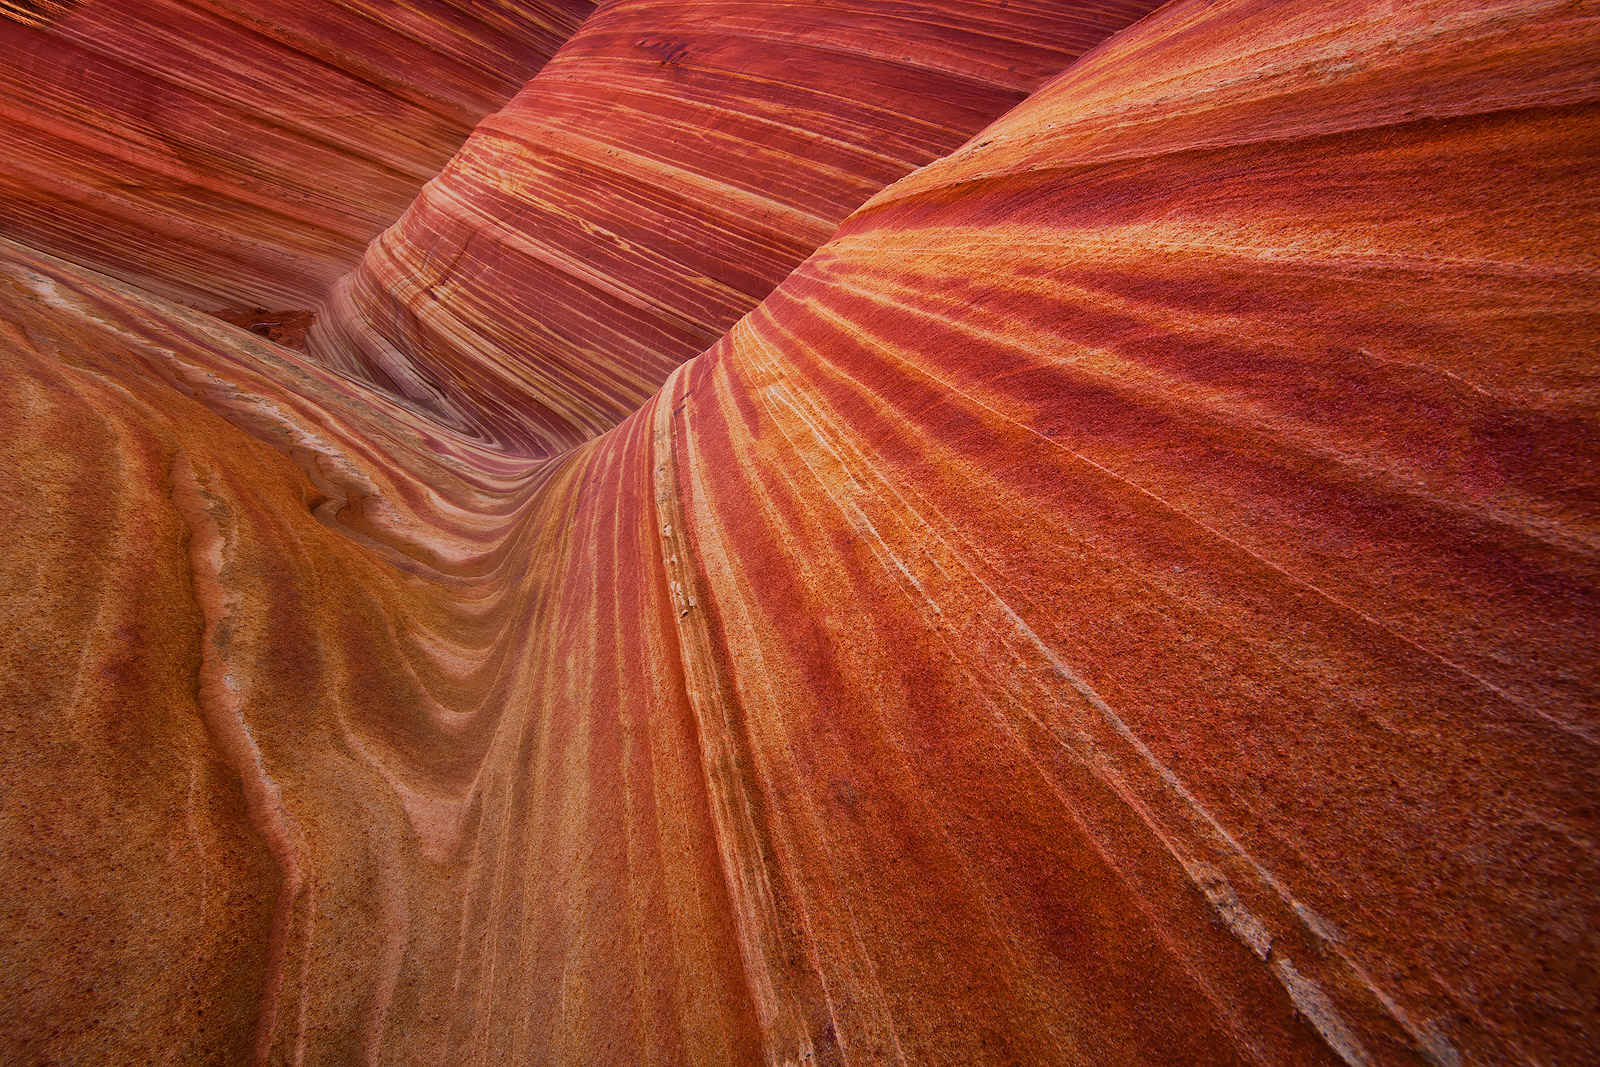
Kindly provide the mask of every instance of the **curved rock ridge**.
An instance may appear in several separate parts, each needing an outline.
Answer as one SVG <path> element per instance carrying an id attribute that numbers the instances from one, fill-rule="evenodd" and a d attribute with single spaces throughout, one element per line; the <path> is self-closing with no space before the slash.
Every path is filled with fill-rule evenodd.
<path id="1" fill-rule="evenodd" d="M 0 1059 L 6 1062 L 1020 1064 L 1587 1064 L 1600 1038 L 1599 850 L 1600 440 L 1593 347 L 1600 332 L 1598 14 L 1540 0 L 1182 0 L 1100 47 L 950 157 L 882 190 L 722 338 L 612 429 L 552 458 L 440 423 L 420 405 L 209 317 L 5 241 L 0 257 L 0 486 L 16 519 L 0 567 Z"/>
<path id="2" fill-rule="evenodd" d="M 533 455 L 560 452 L 616 424 L 655 391 L 674 367 L 706 348 L 831 234 L 845 216 L 883 186 L 956 147 L 1078 56 L 1158 5 L 1150 0 L 990 3 L 961 0 L 857 0 L 811 5 L 782 0 L 620 0 L 599 10 L 511 104 L 486 120 L 399 222 L 371 245 L 358 270 L 339 283 L 309 341 L 310 351 L 329 365 L 369 379 L 462 430 Z"/>
<path id="3" fill-rule="evenodd" d="M 169 298 L 206 307 L 315 308 L 331 283 L 357 263 L 366 244 L 397 217 L 465 139 L 475 122 L 510 99 L 574 30 L 591 8 L 590 0 L 531 0 L 510 5 L 446 0 L 349 0 L 309 3 L 294 0 L 97 0 L 83 3 L 22 5 L 41 14 L 38 23 L 0 18 L 0 234 L 84 263 Z"/>
<path id="4" fill-rule="evenodd" d="M 1172 5 L 1069 71 L 956 154 L 886 190 L 666 391 L 692 488 L 693 550 L 724 633 L 741 716 L 766 769 L 764 821 L 814 943 L 829 995 L 887 996 L 899 1034 L 958 1012 L 1007 1021 L 1013 1057 L 1047 1046 L 1064 1059 L 1304 1062 L 1289 1016 L 1345 1063 L 1583 1062 L 1595 1045 L 1600 947 L 1589 934 L 1600 888 L 1595 846 L 1600 712 L 1600 365 L 1596 365 L 1600 128 L 1596 14 L 1531 4 L 1233 3 Z M 1029 1036 L 1003 989 L 1027 989 L 1063 1013 Z M 853 950 L 876 962 L 870 980 L 844 963 Z"/>

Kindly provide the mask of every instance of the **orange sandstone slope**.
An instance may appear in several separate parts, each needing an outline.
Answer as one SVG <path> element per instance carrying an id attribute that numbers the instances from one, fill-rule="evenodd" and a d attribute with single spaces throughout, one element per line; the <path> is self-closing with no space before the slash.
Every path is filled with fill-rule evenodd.
<path id="1" fill-rule="evenodd" d="M 359 268 L 334 289 L 327 314 L 310 334 L 310 351 L 329 365 L 365 377 L 470 434 L 535 455 L 559 452 L 613 426 L 654 392 L 673 368 L 711 344 L 832 233 L 842 218 L 885 185 L 953 149 L 1082 53 L 1159 5 L 1154 0 L 974 2 L 970 0 L 848 0 L 823 5 L 780 0 L 617 0 L 596 13 L 510 105 L 486 120 L 401 219 L 370 246 Z"/>
<path id="2" fill-rule="evenodd" d="M 411 0 L 6 0 L 0 14 L 0 234 L 87 264 L 166 297 L 207 307 L 314 308 L 330 284 L 357 262 L 367 242 L 394 220 L 461 144 L 477 121 L 509 99 L 573 31 L 591 7 L 589 0 L 529 0 L 515 4 Z"/>
<path id="3" fill-rule="evenodd" d="M 15 516 L 3 568 L 0 1057 L 8 1062 L 559 1063 L 1587 1064 L 1600 1041 L 1597 834 L 1597 293 L 1600 16 L 1573 4 L 1198 0 L 1171 5 L 1094 52 L 954 155 L 882 191 L 723 338 L 611 431 L 548 460 L 474 440 L 368 385 L 216 321 L 13 244 L 0 245 L 0 485 Z"/>

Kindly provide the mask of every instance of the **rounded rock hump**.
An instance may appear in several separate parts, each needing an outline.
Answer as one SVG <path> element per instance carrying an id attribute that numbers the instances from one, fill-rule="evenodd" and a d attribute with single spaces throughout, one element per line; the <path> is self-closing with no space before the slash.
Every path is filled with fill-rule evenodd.
<path id="1" fill-rule="evenodd" d="M 771 0 L 733 5 L 717 0 L 623 0 L 600 9 L 510 104 L 486 120 L 398 222 L 370 246 L 358 270 L 339 282 L 309 339 L 310 353 L 332 366 L 367 379 L 467 433 L 532 455 L 557 453 L 612 427 L 659 388 L 673 368 L 707 348 L 829 236 L 841 220 L 877 190 L 956 147 L 1081 54 L 1157 6 L 1153 2 L 980 4 L 939 0 L 899 3 L 863 0 L 817 5 Z"/>

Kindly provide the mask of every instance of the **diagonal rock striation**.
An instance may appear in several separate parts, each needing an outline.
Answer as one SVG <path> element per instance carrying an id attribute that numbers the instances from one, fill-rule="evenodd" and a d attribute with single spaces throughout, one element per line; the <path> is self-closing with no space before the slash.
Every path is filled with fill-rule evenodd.
<path id="1" fill-rule="evenodd" d="M 331 294 L 328 313 L 309 336 L 310 351 L 329 365 L 368 379 L 467 433 L 530 454 L 559 453 L 613 426 L 656 391 L 671 370 L 715 341 L 832 233 L 845 216 L 885 185 L 952 150 L 1080 54 L 1157 6 L 1152 0 L 1062 4 L 860 0 L 812 6 L 777 0 L 730 5 L 717 0 L 622 0 L 596 13 L 508 106 L 482 123 L 462 150 Z"/>
<path id="2" fill-rule="evenodd" d="M 477 121 L 506 102 L 575 29 L 592 7 L 588 0 L 534 0 L 517 4 L 457 3 L 452 0 L 352 0 L 306 3 L 295 0 L 128 0 L 60 4 L 54 1 L 0 10 L 0 234 L 54 252 L 170 298 L 209 309 L 248 307 L 311 309 L 459 147 Z"/>

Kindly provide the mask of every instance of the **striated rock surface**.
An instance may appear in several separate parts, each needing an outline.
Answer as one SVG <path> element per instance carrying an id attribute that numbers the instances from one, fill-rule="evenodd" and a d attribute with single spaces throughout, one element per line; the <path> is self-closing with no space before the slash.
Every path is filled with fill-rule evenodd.
<path id="1" fill-rule="evenodd" d="M 14 518 L 0 569 L 0 1058 L 8 1062 L 545 1063 L 1585 1064 L 1600 1038 L 1597 704 L 1600 578 L 1596 369 L 1600 15 L 1544 2 L 1184 1 L 1116 36 L 952 155 L 882 190 L 722 338 L 612 429 L 559 455 L 539 456 L 513 417 L 459 431 L 419 404 L 208 316 L 12 243 L 0 243 L 0 489 Z"/>
<path id="2" fill-rule="evenodd" d="M 310 340 L 310 351 L 329 365 L 365 377 L 466 432 L 525 453 L 558 453 L 614 425 L 654 392 L 673 368 L 708 346 L 830 235 L 841 219 L 884 185 L 950 151 L 1084 51 L 1157 6 L 1154 1 L 977 3 L 969 0 L 856 0 L 799 5 L 787 0 L 619 0 L 596 14 L 508 107 L 485 120 L 455 159 L 336 289 Z"/>
<path id="3" fill-rule="evenodd" d="M 308 311 L 288 309 L 275 311 L 257 307 L 253 308 L 228 308 L 215 310 L 210 313 L 223 321 L 239 326 L 281 345 L 300 351 L 306 351 L 306 335 L 314 322 L 316 316 Z"/>
<path id="4" fill-rule="evenodd" d="M 0 234 L 92 266 L 166 297 L 207 307 L 314 308 L 330 284 L 356 263 L 368 241 L 390 224 L 462 143 L 474 124 L 513 95 L 573 31 L 592 5 L 586 0 L 530 0 L 513 4 L 432 0 L 89 0 L 79 3 L 9 0 L 0 14 Z"/>

